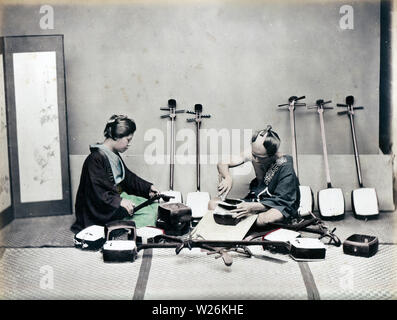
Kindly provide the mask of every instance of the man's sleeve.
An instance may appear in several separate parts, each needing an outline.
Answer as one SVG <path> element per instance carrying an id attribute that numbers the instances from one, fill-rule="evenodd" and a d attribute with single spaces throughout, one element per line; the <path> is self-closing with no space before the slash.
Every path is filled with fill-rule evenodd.
<path id="1" fill-rule="evenodd" d="M 296 185 L 296 177 L 293 172 L 286 167 L 282 167 L 280 170 L 277 185 L 271 196 L 265 198 L 260 201 L 263 205 L 268 207 L 277 209 L 282 213 L 285 218 L 289 218 L 293 213 L 294 209 L 294 205 L 298 197 L 298 191 Z"/>

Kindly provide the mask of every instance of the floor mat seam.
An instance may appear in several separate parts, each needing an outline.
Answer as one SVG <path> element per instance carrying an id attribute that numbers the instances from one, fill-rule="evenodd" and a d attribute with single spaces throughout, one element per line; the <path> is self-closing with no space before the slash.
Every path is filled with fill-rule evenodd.
<path id="1" fill-rule="evenodd" d="M 306 289 L 308 297 L 308 300 L 321 300 L 320 295 L 314 279 L 313 275 L 307 262 L 298 262 L 298 263 L 301 273 Z"/>
<path id="2" fill-rule="evenodd" d="M 151 267 L 153 254 L 153 249 L 149 248 L 151 249 L 145 249 L 143 253 L 142 260 L 139 272 L 137 281 L 136 282 L 134 293 L 132 300 L 144 300 L 144 298 L 146 291 L 147 284 Z"/>

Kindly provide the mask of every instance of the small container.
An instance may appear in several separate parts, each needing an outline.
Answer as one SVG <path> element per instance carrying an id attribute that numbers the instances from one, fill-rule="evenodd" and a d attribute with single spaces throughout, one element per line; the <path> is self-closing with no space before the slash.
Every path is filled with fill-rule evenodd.
<path id="1" fill-rule="evenodd" d="M 241 218 L 235 218 L 233 213 L 229 212 L 232 210 L 237 208 L 237 205 L 243 202 L 243 200 L 237 199 L 226 199 L 222 202 L 218 203 L 218 204 L 214 211 L 213 216 L 216 223 L 224 225 L 236 225 L 243 219 Z"/>
<path id="2" fill-rule="evenodd" d="M 324 244 L 318 239 L 310 238 L 297 238 L 290 241 L 290 255 L 294 260 L 299 261 L 319 261 L 325 259 L 326 252 L 326 248 Z"/>
<path id="3" fill-rule="evenodd" d="M 136 244 L 136 229 L 134 221 L 122 221 L 114 221 L 106 224 L 105 229 L 105 233 L 106 241 L 103 246 L 102 250 L 103 258 L 104 262 L 133 262 L 137 259 L 138 252 Z M 128 240 L 117 240 L 113 239 L 113 236 L 123 229 L 128 232 Z"/>
<path id="4" fill-rule="evenodd" d="M 121 240 L 109 240 L 105 242 L 102 250 L 103 254 L 103 258 L 104 262 L 134 262 L 136 259 L 138 254 L 137 249 L 136 242 L 132 240 L 131 241 Z"/>
<path id="5" fill-rule="evenodd" d="M 180 236 L 184 235 L 189 232 L 192 218 L 192 209 L 186 205 L 182 203 L 174 203 L 168 202 L 159 205 L 158 210 L 158 214 L 156 222 L 156 227 L 163 230 L 166 235 L 176 236 Z"/>
<path id="6" fill-rule="evenodd" d="M 105 242 L 104 227 L 97 225 L 93 225 L 82 230 L 74 236 L 74 243 L 75 247 L 85 250 L 91 250 L 95 251 L 101 248 Z"/>
<path id="7" fill-rule="evenodd" d="M 154 239 L 156 236 L 164 234 L 164 230 L 157 228 L 149 226 L 147 226 L 136 229 L 137 236 L 136 234 L 136 242 L 144 244 L 154 242 Z"/>
<path id="8" fill-rule="evenodd" d="M 343 246 L 343 252 L 349 255 L 365 257 L 370 257 L 376 254 L 378 250 L 378 238 L 375 236 L 357 234 L 353 234 L 344 241 Z"/>
<path id="9" fill-rule="evenodd" d="M 238 224 L 241 220 L 241 218 L 236 218 L 235 219 L 234 214 L 227 212 L 214 212 L 213 215 L 214 219 L 217 224 L 226 225 L 231 225 L 233 226 Z"/>

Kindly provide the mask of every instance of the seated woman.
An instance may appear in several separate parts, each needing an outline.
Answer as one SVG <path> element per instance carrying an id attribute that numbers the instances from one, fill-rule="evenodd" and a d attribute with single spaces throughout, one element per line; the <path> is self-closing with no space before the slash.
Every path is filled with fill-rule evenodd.
<path id="1" fill-rule="evenodd" d="M 129 146 L 136 128 L 134 121 L 125 116 L 119 115 L 113 115 L 108 121 L 104 130 L 105 139 L 103 143 L 91 145 L 90 148 L 91 153 L 86 159 L 83 166 L 75 204 L 76 222 L 72 225 L 71 230 L 76 233 L 83 229 L 92 225 L 104 225 L 109 222 L 115 220 L 120 220 L 132 216 L 135 204 L 133 201 L 121 196 L 123 192 L 128 194 L 146 198 L 154 196 L 158 191 L 151 183 L 139 177 L 128 169 L 119 154 L 125 152 Z"/>
<path id="2" fill-rule="evenodd" d="M 237 219 L 252 214 L 257 214 L 256 226 L 262 227 L 269 223 L 285 221 L 286 222 L 292 218 L 297 217 L 300 200 L 299 182 L 294 170 L 292 157 L 288 155 L 283 155 L 278 152 L 280 141 L 279 136 L 268 125 L 267 129 L 262 130 L 253 135 L 250 149 L 243 153 L 238 157 L 234 158 L 228 163 L 218 163 L 218 169 L 219 173 L 223 179 L 218 186 L 219 194 L 224 200 L 232 187 L 232 178 L 228 168 L 238 166 L 248 161 L 252 162 L 256 177 L 250 184 L 249 194 L 244 198 L 244 202 L 238 205 L 236 209 L 232 211 Z M 213 210 L 221 199 L 217 198 L 210 201 L 209 208 Z"/>

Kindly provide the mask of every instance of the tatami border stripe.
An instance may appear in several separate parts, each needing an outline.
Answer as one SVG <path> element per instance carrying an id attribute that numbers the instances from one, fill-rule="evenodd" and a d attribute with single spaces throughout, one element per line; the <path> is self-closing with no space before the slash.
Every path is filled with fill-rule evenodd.
<path id="1" fill-rule="evenodd" d="M 145 249 L 143 253 L 141 266 L 139 272 L 138 278 L 134 293 L 133 300 L 143 300 L 145 295 L 151 265 L 153 253 L 153 249 L 149 248 L 150 249 Z"/>
<path id="2" fill-rule="evenodd" d="M 314 278 L 312 274 L 309 266 L 307 262 L 299 262 L 298 264 L 302 275 L 305 286 L 307 291 L 308 299 L 311 300 L 320 300 L 320 295 L 314 280 Z"/>

